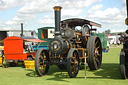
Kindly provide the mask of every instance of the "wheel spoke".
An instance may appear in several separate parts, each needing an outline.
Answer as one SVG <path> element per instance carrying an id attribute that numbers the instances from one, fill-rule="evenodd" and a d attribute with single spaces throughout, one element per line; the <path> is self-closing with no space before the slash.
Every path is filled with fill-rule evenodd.
<path id="1" fill-rule="evenodd" d="M 75 67 L 71 66 L 71 70 L 75 69 L 73 68 Z"/>
<path id="2" fill-rule="evenodd" d="M 79 63 L 77 58 L 78 56 L 77 52 L 75 50 L 72 54 L 71 63 L 71 68 L 70 66 L 71 72 L 72 77 L 76 76 L 77 72 L 79 69 L 76 69 L 79 64 L 77 63 Z"/>
<path id="3" fill-rule="evenodd" d="M 99 46 L 95 49 L 97 50 L 101 47 Z"/>
<path id="4" fill-rule="evenodd" d="M 42 64 L 41 69 L 43 72 L 43 66 Z"/>
<path id="5" fill-rule="evenodd" d="M 75 57 L 72 57 L 72 60 L 75 60 Z"/>
<path id="6" fill-rule="evenodd" d="M 100 65 L 100 61 L 98 60 L 99 59 L 97 58 L 101 56 L 99 52 L 100 48 L 99 50 L 100 46 L 100 45 L 96 47 L 96 46 L 98 42 L 98 40 L 95 44 L 95 49 L 94 47 L 95 51 L 94 49 L 95 52 L 94 53 L 95 61 L 96 65 L 95 63 L 96 67 Z"/>
<path id="7" fill-rule="evenodd" d="M 98 42 L 97 40 L 94 46 L 96 46 Z"/>
<path id="8" fill-rule="evenodd" d="M 74 75 L 76 70 L 76 68 L 75 70 L 76 66 L 74 66 Z"/>
<path id="9" fill-rule="evenodd" d="M 98 66 L 100 64 L 99 60 L 96 58 L 95 60 Z"/>
<path id="10" fill-rule="evenodd" d="M 98 56 L 101 56 L 100 53 L 97 53 Z"/>
<path id="11" fill-rule="evenodd" d="M 42 53 L 44 57 L 45 53 L 45 52 Z"/>
<path id="12" fill-rule="evenodd" d="M 45 52 L 41 52 L 43 53 L 40 53 L 40 58 L 39 56 L 40 62 L 39 61 L 40 68 L 39 69 L 42 74 L 44 75 L 45 73 L 46 68 L 47 70 L 46 66 L 47 62 L 46 64 L 47 59 L 46 61 L 46 56 Z"/>
<path id="13" fill-rule="evenodd" d="M 94 57 L 97 58 L 97 53 L 94 52 Z"/>
<path id="14" fill-rule="evenodd" d="M 44 64 L 44 71 L 45 73 L 45 68 L 46 66 Z"/>
<path id="15" fill-rule="evenodd" d="M 39 65 L 44 63 L 42 62 L 40 62 Z"/>
<path id="16" fill-rule="evenodd" d="M 43 61 L 44 57 L 41 55 L 40 56 L 40 57 Z"/>

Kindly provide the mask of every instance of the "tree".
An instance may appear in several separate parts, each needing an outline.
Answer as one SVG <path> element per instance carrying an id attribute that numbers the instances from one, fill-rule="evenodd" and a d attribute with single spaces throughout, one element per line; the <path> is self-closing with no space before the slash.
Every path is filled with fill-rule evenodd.
<path id="1" fill-rule="evenodd" d="M 105 29 L 105 34 L 110 34 L 111 30 L 110 32 L 110 29 L 106 30 Z"/>

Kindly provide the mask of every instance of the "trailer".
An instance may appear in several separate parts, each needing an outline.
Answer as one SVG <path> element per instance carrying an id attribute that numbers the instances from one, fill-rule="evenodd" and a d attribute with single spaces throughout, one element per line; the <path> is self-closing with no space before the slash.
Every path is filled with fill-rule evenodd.
<path id="1" fill-rule="evenodd" d="M 29 59 L 34 59 L 35 57 L 36 51 L 34 51 L 32 50 L 32 46 L 33 44 L 31 43 L 43 42 L 47 42 L 42 40 L 41 40 L 33 38 L 34 37 L 24 37 L 10 36 L 12 37 L 8 37 L 4 39 L 4 54 L 5 60 L 7 63 L 16 65 L 18 62 L 24 62 L 24 60 Z"/>

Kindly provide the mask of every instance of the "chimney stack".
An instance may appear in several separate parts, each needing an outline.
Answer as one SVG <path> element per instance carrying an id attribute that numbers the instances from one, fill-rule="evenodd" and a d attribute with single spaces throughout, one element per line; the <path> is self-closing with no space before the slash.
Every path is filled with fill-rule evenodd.
<path id="1" fill-rule="evenodd" d="M 21 37 L 23 37 L 23 23 L 21 23 Z"/>
<path id="2" fill-rule="evenodd" d="M 62 7 L 60 6 L 57 6 L 53 7 L 55 14 L 55 36 L 60 35 L 60 27 L 61 15 L 61 11 Z"/>

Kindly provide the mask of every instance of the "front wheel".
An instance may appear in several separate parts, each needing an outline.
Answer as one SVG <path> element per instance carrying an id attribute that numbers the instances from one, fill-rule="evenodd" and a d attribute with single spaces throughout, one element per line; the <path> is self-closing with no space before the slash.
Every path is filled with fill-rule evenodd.
<path id="1" fill-rule="evenodd" d="M 39 49 L 36 54 L 35 61 L 35 70 L 38 75 L 41 76 L 45 75 L 48 71 L 49 69 L 49 62 L 48 64 L 49 60 L 49 55 L 47 51 L 48 50 L 40 49 Z"/>
<path id="2" fill-rule="evenodd" d="M 73 48 L 69 50 L 67 58 L 67 70 L 70 77 L 71 78 L 73 78 L 77 76 L 79 69 L 79 55 L 77 49 Z"/>

